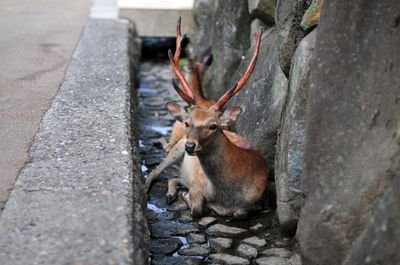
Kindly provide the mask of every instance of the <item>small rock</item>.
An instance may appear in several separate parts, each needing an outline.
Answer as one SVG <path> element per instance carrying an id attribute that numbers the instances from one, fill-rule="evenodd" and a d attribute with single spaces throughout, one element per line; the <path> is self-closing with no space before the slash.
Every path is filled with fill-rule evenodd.
<path id="1" fill-rule="evenodd" d="M 198 223 L 199 225 L 207 227 L 208 226 L 216 222 L 217 220 L 216 218 L 212 217 L 203 217 L 203 219 L 202 217 Z"/>
<path id="2" fill-rule="evenodd" d="M 229 238 L 223 238 L 219 237 L 217 238 L 213 238 L 209 240 L 209 241 L 211 248 L 216 250 L 217 251 L 221 251 L 229 248 L 232 246 L 233 240 Z"/>
<path id="3" fill-rule="evenodd" d="M 301 257 L 300 254 L 296 253 L 294 253 L 290 258 L 289 260 L 291 265 L 302 265 Z"/>
<path id="4" fill-rule="evenodd" d="M 209 254 L 210 252 L 210 250 L 209 249 L 202 246 L 197 245 L 193 245 L 188 248 L 179 250 L 178 254 L 185 256 L 205 256 Z"/>
<path id="5" fill-rule="evenodd" d="M 263 255 L 270 256 L 274 256 L 284 258 L 289 258 L 291 256 L 291 252 L 283 248 L 271 248 L 269 249 L 265 249 L 262 253 Z"/>
<path id="6" fill-rule="evenodd" d="M 198 234 L 192 233 L 187 236 L 187 239 L 190 244 L 191 243 L 197 243 L 201 244 L 206 242 L 206 239 L 204 234 Z"/>
<path id="7" fill-rule="evenodd" d="M 257 257 L 258 253 L 257 249 L 249 245 L 245 244 L 240 244 L 238 248 L 237 249 L 237 254 L 242 257 L 247 258 L 253 258 Z"/>
<path id="8" fill-rule="evenodd" d="M 189 211 L 182 211 L 181 213 L 180 211 L 179 221 L 185 223 L 193 221 L 193 219 Z"/>
<path id="9" fill-rule="evenodd" d="M 278 239 L 275 243 L 275 246 L 278 247 L 282 248 L 283 247 L 287 247 L 291 245 L 291 243 L 292 239 L 290 238 L 283 238 L 279 240 Z"/>
<path id="10" fill-rule="evenodd" d="M 154 256 L 151 261 L 151 264 L 154 265 L 163 265 L 167 264 L 176 265 L 197 265 L 201 264 L 202 260 L 197 258 L 179 257 L 181 256 L 176 257 L 166 256 L 157 255 L 159 256 Z"/>
<path id="11" fill-rule="evenodd" d="M 247 233 L 247 230 L 242 228 L 228 226 L 220 224 L 215 224 L 207 229 L 207 233 L 208 233 L 211 235 L 227 237 L 237 237 L 242 236 Z"/>
<path id="12" fill-rule="evenodd" d="M 255 247 L 260 248 L 264 247 L 267 243 L 265 239 L 259 238 L 255 236 L 253 237 L 247 238 L 243 240 L 243 243 L 245 243 Z"/>
<path id="13" fill-rule="evenodd" d="M 257 224 L 251 227 L 250 228 L 251 231 L 256 232 L 261 230 L 264 229 L 264 225 L 260 224 L 262 223 L 257 223 Z"/>
<path id="14" fill-rule="evenodd" d="M 170 221 L 168 222 L 162 222 L 153 224 L 150 228 L 151 234 L 153 238 L 164 238 L 176 235 L 186 235 L 193 232 L 197 232 L 199 231 L 197 227 L 191 224 L 187 224 Z"/>
<path id="15" fill-rule="evenodd" d="M 259 265 L 291 265 L 288 259 L 286 259 L 278 257 L 264 257 L 256 259 L 256 264 Z"/>
<path id="16" fill-rule="evenodd" d="M 246 259 L 239 257 L 227 254 L 221 253 L 216 253 L 218 254 L 213 254 L 208 257 L 212 260 L 212 261 L 220 263 L 224 263 L 232 265 L 247 265 L 251 263 Z"/>
<path id="17" fill-rule="evenodd" d="M 182 243 L 179 239 L 175 238 L 169 238 L 167 239 L 157 239 L 152 241 L 150 245 L 150 252 L 154 254 L 167 255 L 171 254 L 179 250 L 182 245 Z"/>

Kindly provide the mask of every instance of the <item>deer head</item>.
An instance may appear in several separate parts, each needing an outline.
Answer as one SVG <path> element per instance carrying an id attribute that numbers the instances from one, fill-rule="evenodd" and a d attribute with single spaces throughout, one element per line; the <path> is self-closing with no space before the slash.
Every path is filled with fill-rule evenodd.
<path id="1" fill-rule="evenodd" d="M 197 102 L 195 95 L 193 91 L 184 77 L 177 63 L 179 59 L 180 47 L 173 57 L 171 50 L 169 53 L 169 57 L 173 70 L 183 89 L 181 89 L 173 77 L 172 82 L 173 86 L 182 99 L 189 105 L 188 110 L 177 104 L 172 102 L 166 103 L 171 114 L 179 121 L 183 122 L 187 129 L 187 141 L 185 147 L 188 154 L 193 155 L 212 149 L 211 146 L 221 138 L 223 127 L 233 125 L 238 117 L 241 111 L 239 107 L 232 107 L 222 112 L 222 108 L 227 102 L 231 98 L 244 86 L 255 68 L 260 46 L 262 30 L 260 29 L 258 33 L 255 48 L 250 63 L 241 79 L 230 89 L 214 104 L 209 108 L 200 107 Z M 177 33 L 177 48 L 179 47 L 182 40 L 180 30 L 180 20 L 178 20 Z"/>

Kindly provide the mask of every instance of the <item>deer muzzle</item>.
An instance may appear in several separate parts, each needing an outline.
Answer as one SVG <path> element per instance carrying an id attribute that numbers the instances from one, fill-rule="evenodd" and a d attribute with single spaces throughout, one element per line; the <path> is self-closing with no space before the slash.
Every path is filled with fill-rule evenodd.
<path id="1" fill-rule="evenodd" d="M 196 144 L 192 142 L 186 142 L 185 147 L 186 152 L 190 155 L 194 155 L 195 147 L 196 149 Z"/>

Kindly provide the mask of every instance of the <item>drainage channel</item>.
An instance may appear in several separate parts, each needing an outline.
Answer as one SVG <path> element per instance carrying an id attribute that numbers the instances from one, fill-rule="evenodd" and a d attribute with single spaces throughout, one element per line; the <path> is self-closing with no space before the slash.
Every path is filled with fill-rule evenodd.
<path id="1" fill-rule="evenodd" d="M 179 164 L 165 170 L 150 189 L 146 215 L 151 234 L 150 250 L 151 264 L 289 264 L 300 264 L 300 256 L 293 252 L 294 244 L 292 240 L 283 238 L 280 234 L 274 208 L 250 216 L 246 221 L 232 221 L 213 215 L 193 220 L 187 207 L 180 198 L 170 205 L 166 203 L 167 180 L 179 175 Z M 174 120 L 167 111 L 165 103 L 169 101 L 182 102 L 175 93 L 170 82 L 172 75 L 168 61 L 149 60 L 142 62 L 140 69 L 140 86 L 138 90 L 139 103 L 140 135 L 139 147 L 142 160 L 141 167 L 144 177 L 162 161 L 165 155 L 159 140 L 163 137 L 167 140 Z"/>

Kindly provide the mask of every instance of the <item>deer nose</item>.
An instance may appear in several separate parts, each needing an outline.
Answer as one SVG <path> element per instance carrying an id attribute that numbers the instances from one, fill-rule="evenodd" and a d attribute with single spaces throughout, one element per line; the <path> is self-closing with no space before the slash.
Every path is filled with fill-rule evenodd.
<path id="1" fill-rule="evenodd" d="M 195 143 L 188 142 L 185 144 L 185 148 L 186 152 L 188 152 L 190 154 L 194 152 L 196 145 Z"/>

